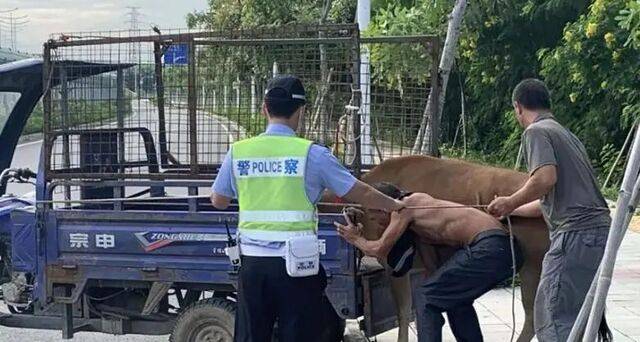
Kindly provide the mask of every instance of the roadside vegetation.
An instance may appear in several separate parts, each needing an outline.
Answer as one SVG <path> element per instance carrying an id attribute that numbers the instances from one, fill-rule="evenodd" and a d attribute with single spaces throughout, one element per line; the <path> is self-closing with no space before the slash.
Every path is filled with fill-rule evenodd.
<path id="1" fill-rule="evenodd" d="M 92 101 L 86 100 L 73 100 L 69 102 L 68 123 L 65 124 L 66 127 L 95 124 L 102 125 L 113 122 L 116 118 L 116 105 L 115 101 L 103 100 L 96 100 Z M 44 128 L 44 120 L 42 102 L 38 102 L 27 122 L 22 134 L 26 135 L 38 133 L 42 133 Z M 55 108 L 51 120 L 55 127 L 59 126 L 62 121 L 62 114 L 59 108 Z M 125 101 L 125 116 L 131 115 L 132 110 L 130 100 Z"/>
<path id="2" fill-rule="evenodd" d="M 616 158 L 633 123 L 640 114 L 640 0 L 510 0 L 500 3 L 490 0 L 470 2 L 465 14 L 454 69 L 450 77 L 441 125 L 442 154 L 452 157 L 462 157 L 479 162 L 513 168 L 519 147 L 521 131 L 513 116 L 510 98 L 513 87 L 523 78 L 536 77 L 544 79 L 551 89 L 555 116 L 584 142 L 601 183 L 613 167 L 614 171 L 608 186 L 615 189 L 621 180 L 625 157 L 615 164 Z M 208 10 L 188 15 L 188 24 L 193 28 L 211 28 L 234 29 L 268 24 L 303 23 L 316 23 L 322 7 L 318 2 L 309 0 L 297 1 L 289 0 L 266 6 L 264 0 L 246 0 L 240 9 L 234 0 L 212 1 Z M 372 19 L 368 35 L 444 34 L 447 26 L 447 16 L 453 6 L 453 1 L 445 0 L 372 0 Z M 425 61 L 417 54 L 408 53 L 399 59 L 394 49 L 374 49 L 371 56 L 373 72 L 385 73 L 390 89 L 398 86 L 393 82 L 407 66 Z M 327 22 L 352 23 L 355 13 L 355 2 L 332 1 Z M 460 134 L 453 146 L 455 132 L 460 130 L 461 100 L 466 104 L 466 149 L 462 148 Z M 604 189 L 608 195 L 614 197 L 615 191 Z"/>

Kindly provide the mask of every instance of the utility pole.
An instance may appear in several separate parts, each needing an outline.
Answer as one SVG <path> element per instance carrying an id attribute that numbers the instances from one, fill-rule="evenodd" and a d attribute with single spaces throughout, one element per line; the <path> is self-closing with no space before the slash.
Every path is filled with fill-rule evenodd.
<path id="1" fill-rule="evenodd" d="M 126 15 L 127 19 L 125 22 L 129 27 L 129 36 L 139 35 L 139 26 L 141 14 L 139 11 L 140 7 L 134 6 L 127 6 L 126 8 L 129 10 Z M 137 55 L 136 43 L 129 43 L 128 60 L 129 63 L 137 63 L 138 53 Z M 133 90 L 136 94 L 139 88 L 138 71 L 135 66 L 133 69 L 134 76 L 133 85 Z"/>
<path id="2" fill-rule="evenodd" d="M 365 165 L 370 165 L 374 164 L 372 144 L 371 143 L 371 95 L 370 52 L 368 46 L 362 44 L 360 54 L 361 63 L 360 66 L 360 83 L 361 97 L 360 108 L 360 123 L 353 123 L 361 125 L 360 133 L 361 137 L 361 146 L 360 150 L 361 158 L 361 163 Z M 356 16 L 359 29 L 362 35 L 369 25 L 371 14 L 371 0 L 357 0 L 357 11 Z"/>
<path id="3" fill-rule="evenodd" d="M 18 30 L 29 22 L 27 15 L 18 16 L 14 16 L 14 12 L 18 10 L 18 7 L 13 9 L 0 11 L 0 48 L 2 45 L 2 32 L 3 28 L 8 28 L 9 32 L 10 43 L 9 45 L 15 52 L 17 49 L 17 34 Z"/>

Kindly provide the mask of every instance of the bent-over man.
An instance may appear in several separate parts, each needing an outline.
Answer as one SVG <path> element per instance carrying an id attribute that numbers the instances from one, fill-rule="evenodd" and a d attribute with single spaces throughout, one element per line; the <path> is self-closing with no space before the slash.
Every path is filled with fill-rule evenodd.
<path id="1" fill-rule="evenodd" d="M 367 213 L 373 222 L 386 227 L 380 239 L 375 241 L 366 240 L 361 234 L 359 228 L 352 225 L 346 226 L 335 222 L 339 235 L 363 251 L 366 255 L 385 258 L 394 245 L 407 230 L 414 232 L 416 244 L 445 245 L 459 248 L 449 260 L 431 274 L 427 275 L 420 287 L 415 290 L 418 336 L 419 341 L 437 342 L 442 340 L 443 312 L 447 313 L 452 331 L 458 341 L 483 341 L 477 316 L 473 306 L 473 301 L 512 275 L 513 268 L 509 234 L 499 221 L 490 215 L 473 208 L 449 208 L 460 204 L 434 198 L 424 193 L 403 194 L 397 187 L 388 183 L 381 183 L 374 186 L 379 191 L 393 198 L 400 198 L 407 209 L 389 214 L 383 211 L 367 209 Z M 426 251 L 433 249 L 417 247 L 424 263 L 429 265 L 433 261 Z M 521 254 L 518 245 L 514 243 L 517 269 L 521 266 Z M 408 209 L 417 206 L 435 207 L 428 209 Z M 450 207 L 440 209 L 436 207 Z"/>

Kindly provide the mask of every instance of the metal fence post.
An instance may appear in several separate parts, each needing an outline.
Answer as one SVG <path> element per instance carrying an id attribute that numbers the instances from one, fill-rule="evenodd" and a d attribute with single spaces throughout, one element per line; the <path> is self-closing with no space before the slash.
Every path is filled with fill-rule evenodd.
<path id="1" fill-rule="evenodd" d="M 629 223 L 630 217 L 633 213 L 637 204 L 638 190 L 638 173 L 640 170 L 640 129 L 636 133 L 632 149 L 630 155 L 630 159 L 626 169 L 616 206 L 616 213 L 613 219 L 603 258 L 601 262 L 600 269 L 597 279 L 595 290 L 593 305 L 591 309 L 584 336 L 583 341 L 595 341 L 606 303 L 606 299 L 611 282 L 611 278 L 618 250 Z M 583 324 L 580 322 L 576 322 L 574 325 Z"/>
<path id="2" fill-rule="evenodd" d="M 199 175 L 198 150 L 198 140 L 197 109 L 196 58 L 196 45 L 193 38 L 189 40 L 188 47 L 188 100 L 189 122 L 190 163 L 191 175 Z M 193 198 L 188 200 L 189 206 L 189 210 L 193 212 L 197 210 L 197 199 Z M 198 187 L 189 186 L 188 191 L 190 196 L 194 196 L 198 194 Z"/>

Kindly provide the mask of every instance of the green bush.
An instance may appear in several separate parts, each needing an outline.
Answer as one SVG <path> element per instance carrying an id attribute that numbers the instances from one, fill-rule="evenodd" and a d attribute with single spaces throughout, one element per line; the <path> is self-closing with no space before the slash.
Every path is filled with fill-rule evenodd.
<path id="1" fill-rule="evenodd" d="M 607 167 L 609 151 L 620 148 L 630 126 L 640 113 L 640 80 L 638 73 L 640 62 L 637 51 L 630 46 L 624 46 L 629 33 L 619 26 L 616 16 L 625 7 L 626 1 L 620 0 L 597 0 L 589 7 L 589 12 L 565 27 L 561 44 L 554 48 L 541 50 L 539 56 L 542 66 L 542 73 L 552 93 L 555 115 L 565 124 L 584 142 L 590 156 L 596 160 L 596 166 Z"/>

